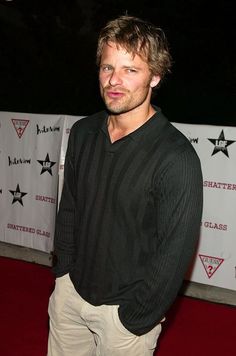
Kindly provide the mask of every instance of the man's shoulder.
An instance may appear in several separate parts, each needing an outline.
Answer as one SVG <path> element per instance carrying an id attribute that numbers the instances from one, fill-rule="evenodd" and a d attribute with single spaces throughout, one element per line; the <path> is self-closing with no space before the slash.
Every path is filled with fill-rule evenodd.
<path id="1" fill-rule="evenodd" d="M 71 129 L 74 134 L 81 133 L 87 133 L 95 131 L 99 129 L 104 121 L 107 115 L 106 111 L 104 110 L 85 117 L 75 122 Z"/>
<path id="2" fill-rule="evenodd" d="M 164 136 L 162 140 L 162 155 L 163 159 L 166 163 L 171 162 L 176 162 L 184 157 L 193 162 L 199 162 L 199 158 L 193 146 L 190 142 L 188 138 L 173 124 L 175 123 L 168 122 L 165 128 L 165 132 Z"/>
<path id="3" fill-rule="evenodd" d="M 168 144 L 176 148 L 178 152 L 178 149 L 181 150 L 184 148 L 185 150 L 189 150 L 193 152 L 195 152 L 195 151 L 192 145 L 189 140 L 174 124 L 175 123 L 170 123 L 169 127 Z"/>
<path id="4" fill-rule="evenodd" d="M 170 150 L 177 149 L 183 146 L 183 145 L 191 150 L 192 150 L 192 146 L 187 137 L 177 128 L 176 129 L 175 123 L 172 123 L 163 113 L 158 107 L 154 107 L 157 111 L 157 117 L 159 122 L 157 126 L 156 126 L 159 131 L 160 133 L 161 131 L 161 137 L 162 146 L 165 141 L 164 145 L 167 150 L 169 148 Z M 161 130 L 160 132 L 159 123 L 161 124 Z"/>

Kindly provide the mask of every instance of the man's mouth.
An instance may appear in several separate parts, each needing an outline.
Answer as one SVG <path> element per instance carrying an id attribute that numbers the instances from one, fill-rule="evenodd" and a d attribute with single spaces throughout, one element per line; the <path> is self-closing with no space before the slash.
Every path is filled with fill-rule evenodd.
<path id="1" fill-rule="evenodd" d="M 124 93 L 121 92 L 107 91 L 107 96 L 110 98 L 120 98 L 124 96 Z"/>
<path id="2" fill-rule="evenodd" d="M 125 94 L 125 92 L 121 90 L 117 89 L 116 90 L 109 88 L 110 89 L 105 89 L 105 92 L 108 97 L 112 99 L 120 98 L 124 96 Z"/>

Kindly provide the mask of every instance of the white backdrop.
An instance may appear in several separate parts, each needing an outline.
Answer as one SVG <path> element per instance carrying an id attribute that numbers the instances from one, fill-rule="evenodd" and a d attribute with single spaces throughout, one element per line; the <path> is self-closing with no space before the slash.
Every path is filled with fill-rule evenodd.
<path id="1" fill-rule="evenodd" d="M 197 252 L 187 278 L 192 281 L 225 288 L 233 290 L 236 290 L 236 128 L 204 125 L 196 125 L 178 124 L 173 124 L 188 138 L 194 147 L 200 158 L 203 172 L 204 200 L 204 204 L 201 229 L 201 234 Z"/>
<path id="2" fill-rule="evenodd" d="M 62 128 L 64 121 L 63 117 L 58 115 L 42 115 L 15 113 L 1 113 L 0 114 L 0 188 L 2 191 L 0 198 L 0 239 L 3 241 L 44 251 L 52 251 L 53 239 L 54 223 L 57 200 L 58 170 L 58 165 L 62 136 Z"/>
<path id="3" fill-rule="evenodd" d="M 0 240 L 6 242 L 47 252 L 51 252 L 53 248 L 53 239 L 55 216 L 63 183 L 64 161 L 70 128 L 81 116 L 46 115 L 0 112 L 0 234 Z M 199 245 L 191 267 L 186 278 L 192 281 L 229 289 L 236 290 L 236 152 L 236 128 L 204 125 L 173 124 L 190 140 L 201 160 L 204 180 L 204 207 Z"/>

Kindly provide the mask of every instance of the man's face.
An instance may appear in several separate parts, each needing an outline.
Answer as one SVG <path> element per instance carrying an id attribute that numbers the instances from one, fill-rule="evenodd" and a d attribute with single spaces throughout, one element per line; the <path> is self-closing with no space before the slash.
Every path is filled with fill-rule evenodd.
<path id="1" fill-rule="evenodd" d="M 132 54 L 127 52 L 124 48 L 118 47 L 114 42 L 110 42 L 104 46 L 101 59 L 99 75 L 100 89 L 101 95 L 109 111 L 114 114 L 120 114 L 128 112 L 148 103 L 149 104 L 151 95 L 152 87 L 156 86 L 160 79 L 158 76 L 153 76 L 150 71 L 147 63 L 138 55 L 133 56 Z"/>

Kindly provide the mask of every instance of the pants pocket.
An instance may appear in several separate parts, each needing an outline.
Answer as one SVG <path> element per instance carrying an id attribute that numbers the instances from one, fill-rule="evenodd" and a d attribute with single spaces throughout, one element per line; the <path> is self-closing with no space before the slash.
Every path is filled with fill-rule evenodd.
<path id="1" fill-rule="evenodd" d="M 131 332 L 125 328 L 125 327 L 122 323 L 119 317 L 118 311 L 119 305 L 114 305 L 113 308 L 113 320 L 114 324 L 118 330 L 122 333 L 126 335 L 130 335 L 137 336 L 135 335 Z"/>
<path id="2" fill-rule="evenodd" d="M 161 323 L 160 323 L 152 329 L 147 333 L 144 335 L 145 339 L 146 348 L 149 350 L 154 350 L 156 348 L 157 342 L 158 339 L 162 329 Z"/>
<path id="3" fill-rule="evenodd" d="M 54 291 L 52 293 L 49 299 L 48 313 L 50 317 L 50 319 L 54 319 L 55 320 L 59 318 L 64 306 L 70 292 L 70 288 L 68 287 L 69 275 L 70 274 L 66 274 L 61 277 L 57 278 L 56 278 Z"/>

